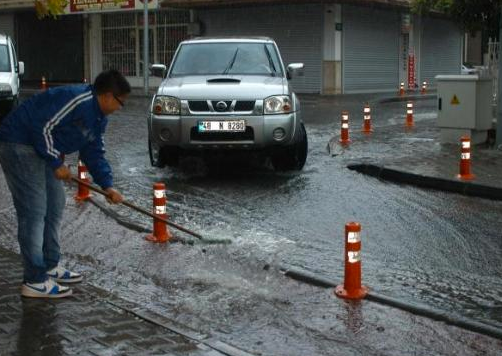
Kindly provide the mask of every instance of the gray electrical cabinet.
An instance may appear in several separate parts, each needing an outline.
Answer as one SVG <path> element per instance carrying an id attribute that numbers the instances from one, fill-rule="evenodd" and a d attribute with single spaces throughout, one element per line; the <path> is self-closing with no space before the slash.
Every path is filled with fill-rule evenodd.
<path id="1" fill-rule="evenodd" d="M 492 96 L 492 80 L 489 78 L 480 78 L 476 75 L 439 75 L 435 77 L 437 85 L 438 105 L 438 112 L 437 125 L 440 129 L 440 139 L 442 143 L 459 143 L 461 136 L 469 136 L 473 144 L 484 143 L 487 138 L 487 132 L 492 126 L 492 114 L 491 110 Z"/>

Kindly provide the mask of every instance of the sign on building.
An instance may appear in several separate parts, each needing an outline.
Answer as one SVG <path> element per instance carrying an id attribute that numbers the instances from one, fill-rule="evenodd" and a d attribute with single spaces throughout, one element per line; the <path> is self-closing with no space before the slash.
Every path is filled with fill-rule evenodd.
<path id="1" fill-rule="evenodd" d="M 144 9 L 144 1 L 148 1 L 148 5 L 149 9 L 158 9 L 158 0 L 118 0 L 120 1 L 112 0 L 69 0 L 65 10 L 65 14 L 91 13 L 109 11 L 115 11 L 140 10 Z"/>

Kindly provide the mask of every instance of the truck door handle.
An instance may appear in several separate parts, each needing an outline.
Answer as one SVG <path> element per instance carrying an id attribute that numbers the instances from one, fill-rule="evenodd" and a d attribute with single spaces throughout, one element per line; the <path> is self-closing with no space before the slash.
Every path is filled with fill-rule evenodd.
<path id="1" fill-rule="evenodd" d="M 441 111 L 442 109 L 442 98 L 438 98 L 438 110 Z"/>

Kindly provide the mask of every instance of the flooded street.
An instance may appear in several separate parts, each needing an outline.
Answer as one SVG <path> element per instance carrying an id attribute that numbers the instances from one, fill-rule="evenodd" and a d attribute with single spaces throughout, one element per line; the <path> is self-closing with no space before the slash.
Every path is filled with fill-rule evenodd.
<path id="1" fill-rule="evenodd" d="M 269 355 L 358 355 L 367 353 L 367 344 L 385 354 L 402 355 L 400 332 L 379 329 L 379 317 L 383 312 L 389 318 L 404 312 L 382 306 L 341 303 L 329 289 L 317 288 L 288 279 L 280 272 L 281 267 L 293 266 L 336 281 L 343 281 L 344 224 L 353 220 L 362 224 L 363 283 L 375 292 L 502 327 L 502 202 L 493 201 L 387 183 L 347 169 L 348 163 L 382 161 L 388 157 L 409 155 L 420 148 L 420 143 L 436 138 L 434 100 L 416 102 L 416 129 L 414 134 L 404 133 L 402 126 L 402 103 L 378 104 L 373 109 L 374 134 L 368 138 L 354 131 L 354 145 L 328 152 L 328 142 L 338 134 L 340 108 L 337 104 L 321 106 L 307 97 L 302 110 L 309 140 L 309 156 L 302 172 L 277 173 L 265 162 L 244 157 L 185 158 L 177 169 L 151 167 L 148 158 L 146 120 L 147 100 L 135 100 L 122 112 L 111 118 L 106 137 L 107 156 L 114 170 L 116 186 L 130 202 L 145 208 L 152 206 L 152 183 L 165 182 L 167 189 L 167 210 L 171 220 L 201 234 L 207 239 L 232 239 L 231 245 L 205 243 L 161 245 L 145 242 L 144 234 L 121 227 L 91 204 L 77 205 L 72 198 L 75 188 L 67 185 L 67 209 L 61 242 L 68 264 L 84 271 L 90 282 L 202 331 L 216 334 L 223 340 L 249 351 Z M 17 251 L 15 218 L 2 176 L 0 183 L 0 245 Z M 121 206 L 112 208 L 124 218 L 148 229 L 152 220 Z M 354 115 L 354 127 L 360 127 L 363 97 L 354 96 L 350 110 Z M 425 324 L 421 326 L 424 341 L 432 333 Z M 187 240 L 194 239 L 176 230 L 170 231 Z M 464 354 L 460 349 L 447 351 L 453 354 Z M 357 338 L 358 346 L 348 341 Z M 416 353 L 426 352 L 417 346 Z M 444 339 L 453 337 L 445 332 Z"/>

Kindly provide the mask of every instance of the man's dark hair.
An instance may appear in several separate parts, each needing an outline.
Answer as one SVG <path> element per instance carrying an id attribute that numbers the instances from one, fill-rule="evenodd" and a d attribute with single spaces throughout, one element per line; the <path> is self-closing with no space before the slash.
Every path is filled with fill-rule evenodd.
<path id="1" fill-rule="evenodd" d="M 114 69 L 110 69 L 102 72 L 97 76 L 94 82 L 94 89 L 98 95 L 110 92 L 118 96 L 131 93 L 131 89 L 130 85 L 125 77 L 118 71 Z"/>

